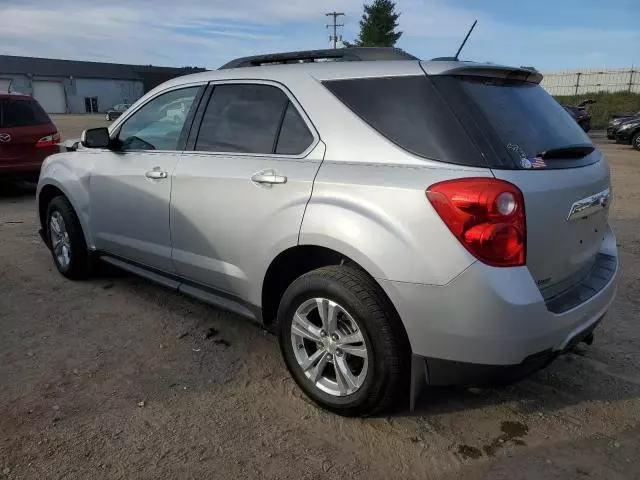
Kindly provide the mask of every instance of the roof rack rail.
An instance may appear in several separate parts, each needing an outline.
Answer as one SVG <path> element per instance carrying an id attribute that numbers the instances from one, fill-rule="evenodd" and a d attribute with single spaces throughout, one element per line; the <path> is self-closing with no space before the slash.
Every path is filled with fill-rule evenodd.
<path id="1" fill-rule="evenodd" d="M 355 47 L 350 48 L 315 50 L 290 52 L 269 54 L 245 57 L 235 59 L 220 67 L 218 70 L 245 67 L 284 64 L 307 63 L 327 61 L 371 61 L 394 60 L 417 60 L 417 58 L 398 48 L 368 47 Z"/>

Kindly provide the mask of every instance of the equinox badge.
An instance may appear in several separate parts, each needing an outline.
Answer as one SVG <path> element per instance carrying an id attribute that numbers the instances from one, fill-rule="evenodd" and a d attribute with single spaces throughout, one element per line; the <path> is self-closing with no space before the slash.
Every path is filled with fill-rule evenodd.
<path id="1" fill-rule="evenodd" d="M 567 218 L 567 221 L 573 220 L 577 218 L 584 218 L 602 209 L 606 208 L 609 202 L 611 193 L 609 188 L 608 188 L 598 193 L 580 200 L 574 203 L 571 208 Z"/>

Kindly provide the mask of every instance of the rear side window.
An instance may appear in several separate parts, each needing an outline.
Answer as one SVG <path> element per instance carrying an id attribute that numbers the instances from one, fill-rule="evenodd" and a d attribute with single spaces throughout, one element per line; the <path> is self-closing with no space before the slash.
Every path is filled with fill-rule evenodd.
<path id="1" fill-rule="evenodd" d="M 313 141 L 313 137 L 299 113 L 284 92 L 274 86 L 259 84 L 225 84 L 215 86 L 210 100 L 205 110 L 195 145 L 196 151 L 248 153 L 253 154 L 268 154 L 272 153 L 293 155 L 303 153 Z"/>
<path id="2" fill-rule="evenodd" d="M 440 161 L 464 165 L 487 167 L 486 163 L 450 109 L 425 75 L 413 76 L 373 78 L 327 81 L 323 84 L 338 98 L 366 122 L 384 136 L 406 150 L 419 156 Z"/>
<path id="3" fill-rule="evenodd" d="M 273 152 L 279 126 L 288 101 L 285 95 L 277 88 L 265 85 L 220 85 L 215 87 L 210 101 L 205 111 L 195 147 L 199 151 L 254 153 L 269 153 Z"/>
<path id="4" fill-rule="evenodd" d="M 10 99 L 1 100 L 0 109 L 0 126 L 6 128 L 39 125 L 51 123 L 50 118 L 42 108 L 37 101 L 30 99 Z"/>

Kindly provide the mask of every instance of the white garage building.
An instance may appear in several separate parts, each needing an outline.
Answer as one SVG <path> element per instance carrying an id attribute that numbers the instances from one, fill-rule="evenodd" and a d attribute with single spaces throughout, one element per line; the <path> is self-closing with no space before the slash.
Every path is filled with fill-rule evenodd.
<path id="1" fill-rule="evenodd" d="M 143 66 L 25 57 L 0 55 L 0 92 L 17 92 L 33 95 L 48 113 L 102 113 L 117 104 L 132 103 L 153 87 L 171 78 L 203 69 Z"/>

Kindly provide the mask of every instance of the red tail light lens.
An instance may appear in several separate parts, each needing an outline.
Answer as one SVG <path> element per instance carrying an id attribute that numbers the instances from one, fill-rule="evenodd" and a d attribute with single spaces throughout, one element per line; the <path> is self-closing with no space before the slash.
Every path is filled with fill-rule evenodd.
<path id="1" fill-rule="evenodd" d="M 523 193 L 514 185 L 505 181 L 489 178 L 466 178 L 437 183 L 427 189 L 426 195 L 436 211 L 451 231 L 467 250 L 484 263 L 498 267 L 523 266 L 526 260 L 526 229 Z"/>
<path id="2" fill-rule="evenodd" d="M 43 137 L 37 141 L 36 146 L 38 148 L 48 147 L 59 144 L 61 140 L 60 134 L 59 133 L 56 133 Z"/>

